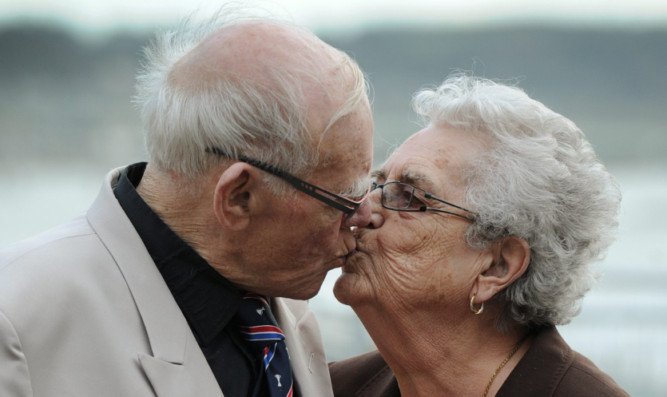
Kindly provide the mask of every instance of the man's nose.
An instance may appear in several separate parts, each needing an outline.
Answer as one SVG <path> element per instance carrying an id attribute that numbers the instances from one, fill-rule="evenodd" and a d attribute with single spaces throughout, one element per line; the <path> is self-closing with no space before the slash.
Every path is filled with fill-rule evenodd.
<path id="1" fill-rule="evenodd" d="M 345 220 L 342 226 L 348 228 L 352 226 L 365 227 L 370 223 L 371 219 L 371 208 L 370 204 L 368 200 L 365 200 L 360 206 L 355 213 L 345 219 Z"/>

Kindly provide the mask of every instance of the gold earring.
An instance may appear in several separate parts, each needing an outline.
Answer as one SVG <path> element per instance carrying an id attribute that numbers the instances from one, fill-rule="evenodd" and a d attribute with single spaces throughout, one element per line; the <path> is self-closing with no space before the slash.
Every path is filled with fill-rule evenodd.
<path id="1" fill-rule="evenodd" d="M 482 313 L 484 309 L 484 303 L 482 303 L 478 310 L 474 306 L 474 302 L 476 295 L 477 294 L 473 294 L 470 301 L 470 309 L 474 314 L 478 315 Z"/>

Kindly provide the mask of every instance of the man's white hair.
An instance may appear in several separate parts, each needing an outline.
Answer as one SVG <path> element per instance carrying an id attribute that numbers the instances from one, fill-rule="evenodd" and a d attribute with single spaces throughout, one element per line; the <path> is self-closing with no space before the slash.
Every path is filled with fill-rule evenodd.
<path id="1" fill-rule="evenodd" d="M 178 84 L 172 73 L 178 61 L 213 33 L 224 27 L 236 24 L 260 21 L 287 27 L 299 31 L 305 45 L 311 45 L 315 36 L 308 30 L 280 20 L 254 16 L 247 11 L 236 9 L 223 9 L 207 21 L 197 24 L 188 19 L 175 30 L 161 32 L 145 50 L 145 62 L 137 78 L 135 102 L 140 108 L 149 160 L 161 170 L 173 172 L 191 178 L 199 177 L 220 160 L 205 150 L 214 146 L 235 158 L 241 153 L 298 175 L 312 172 L 318 164 L 318 142 L 314 138 L 321 139 L 326 131 L 309 131 L 307 127 L 308 116 L 303 95 L 304 80 L 315 75 L 317 66 L 306 61 L 299 69 L 277 66 L 269 70 L 262 80 L 271 82 L 270 86 L 218 72 L 216 81 L 203 84 Z M 353 111 L 367 95 L 368 86 L 362 71 L 350 57 L 339 51 L 341 64 L 352 83 L 346 98 L 338 109 L 332 109 L 327 130 L 339 119 Z M 340 87 L 341 83 L 327 85 Z"/>

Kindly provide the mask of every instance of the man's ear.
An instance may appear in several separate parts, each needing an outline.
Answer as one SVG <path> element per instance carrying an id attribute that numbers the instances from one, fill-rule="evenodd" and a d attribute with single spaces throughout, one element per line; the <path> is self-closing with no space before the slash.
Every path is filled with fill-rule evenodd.
<path id="1" fill-rule="evenodd" d="M 525 240 L 514 236 L 503 239 L 500 243 L 494 245 L 492 248 L 494 260 L 484 271 L 477 276 L 475 291 L 473 291 L 476 295 L 475 302 L 484 302 L 490 299 L 498 292 L 506 288 L 522 275 L 524 274 L 528 267 L 530 260 L 530 248 Z"/>
<path id="2" fill-rule="evenodd" d="M 239 162 L 233 164 L 222 173 L 219 178 L 216 185 L 214 195 L 214 209 L 215 215 L 222 226 L 232 230 L 242 230 L 248 225 L 252 211 L 252 207 L 255 201 L 256 189 L 259 176 L 255 168 L 245 163 Z"/>

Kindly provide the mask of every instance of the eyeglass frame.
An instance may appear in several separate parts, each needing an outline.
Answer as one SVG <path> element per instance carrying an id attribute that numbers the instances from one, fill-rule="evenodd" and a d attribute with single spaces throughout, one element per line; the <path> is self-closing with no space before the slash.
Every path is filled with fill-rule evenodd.
<path id="1" fill-rule="evenodd" d="M 369 195 L 372 190 L 370 186 L 368 190 L 360 200 L 356 201 L 346 198 L 310 183 L 286 171 L 258 160 L 250 158 L 240 154 L 237 158 L 237 160 L 244 162 L 273 175 L 283 180 L 298 190 L 340 211 L 351 217 L 360 207 Z M 213 147 L 208 147 L 204 151 L 231 159 L 235 159 L 220 148 Z M 339 200 L 340 202 L 334 201 Z"/>
<path id="2" fill-rule="evenodd" d="M 404 212 L 424 212 L 429 211 L 450 214 L 462 218 L 474 223 L 479 214 L 475 212 L 434 196 L 432 194 L 425 190 L 408 183 L 399 181 L 392 181 L 381 184 L 377 183 L 377 181 L 372 181 L 371 186 L 371 192 L 377 189 L 381 189 L 381 203 L 382 207 L 390 210 Z M 408 203 L 408 208 L 402 208 L 392 207 L 385 205 L 384 186 L 393 184 L 399 184 L 411 187 L 412 189 L 410 200 Z M 431 199 L 466 212 L 474 216 L 467 216 L 454 212 L 431 207 L 424 206 L 414 209 L 409 208 L 415 196 L 415 190 L 423 192 L 424 198 Z"/>

